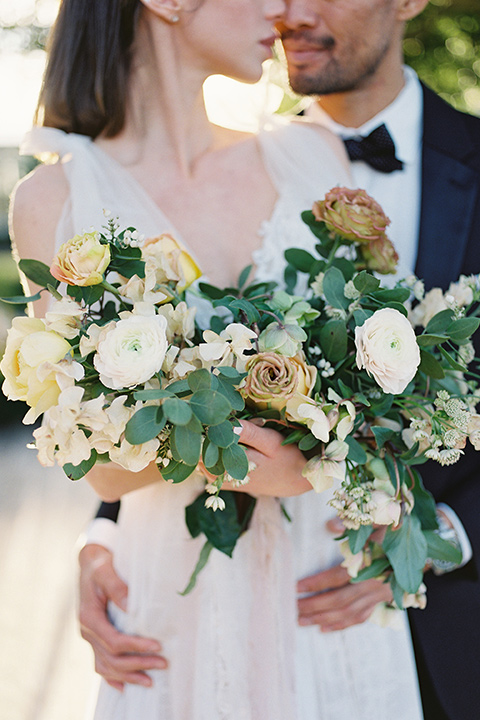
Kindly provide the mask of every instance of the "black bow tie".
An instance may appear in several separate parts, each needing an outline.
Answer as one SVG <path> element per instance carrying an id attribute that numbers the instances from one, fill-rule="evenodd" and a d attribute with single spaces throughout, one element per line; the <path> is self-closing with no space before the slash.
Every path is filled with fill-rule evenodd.
<path id="1" fill-rule="evenodd" d="M 403 168 L 403 163 L 395 157 L 395 145 L 384 123 L 383 124 L 370 133 L 367 137 L 355 138 L 344 138 L 344 143 L 351 161 L 360 160 L 365 162 L 378 172 L 389 173 Z"/>

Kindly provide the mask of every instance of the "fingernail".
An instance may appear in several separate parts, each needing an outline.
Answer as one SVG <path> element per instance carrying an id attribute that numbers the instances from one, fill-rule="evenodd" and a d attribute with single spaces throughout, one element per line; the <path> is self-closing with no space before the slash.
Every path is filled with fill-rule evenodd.
<path id="1" fill-rule="evenodd" d="M 153 684 L 152 680 L 148 677 L 143 677 L 139 679 L 139 684 L 145 687 L 151 687 Z"/>
<path id="2" fill-rule="evenodd" d="M 298 621 L 299 625 L 303 626 L 307 626 L 311 624 L 311 620 L 305 617 L 300 617 Z"/>
<path id="3" fill-rule="evenodd" d="M 122 609 L 125 613 L 127 610 L 127 605 L 128 601 L 127 596 L 125 596 L 120 599 L 118 604 L 119 604 L 120 609 Z"/>
<path id="4" fill-rule="evenodd" d="M 240 435 L 242 432 L 243 428 L 240 426 L 235 426 L 233 427 L 233 431 L 236 435 Z"/>

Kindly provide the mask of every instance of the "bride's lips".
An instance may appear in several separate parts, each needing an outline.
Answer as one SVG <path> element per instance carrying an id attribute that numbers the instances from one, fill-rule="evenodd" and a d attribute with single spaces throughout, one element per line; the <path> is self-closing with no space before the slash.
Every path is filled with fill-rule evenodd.
<path id="1" fill-rule="evenodd" d="M 271 48 L 279 36 L 276 34 L 272 34 L 272 35 L 266 38 L 259 41 L 261 45 L 262 45 L 268 48 Z"/>

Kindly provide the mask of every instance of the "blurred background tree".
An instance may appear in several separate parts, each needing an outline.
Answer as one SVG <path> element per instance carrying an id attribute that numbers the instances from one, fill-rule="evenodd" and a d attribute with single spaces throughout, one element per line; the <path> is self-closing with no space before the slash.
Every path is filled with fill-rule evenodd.
<path id="1" fill-rule="evenodd" d="M 423 81 L 446 100 L 459 109 L 480 116 L 480 0 L 430 0 L 429 4 L 421 15 L 411 21 L 408 26 L 404 46 L 406 60 L 417 72 Z"/>

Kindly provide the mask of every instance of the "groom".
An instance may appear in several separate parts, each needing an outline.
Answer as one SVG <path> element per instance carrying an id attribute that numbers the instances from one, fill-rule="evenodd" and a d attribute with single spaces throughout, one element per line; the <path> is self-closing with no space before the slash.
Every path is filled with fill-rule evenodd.
<path id="1" fill-rule="evenodd" d="M 308 113 L 314 121 L 321 123 L 345 139 L 355 185 L 364 188 L 381 204 L 392 221 L 389 234 L 400 255 L 399 270 L 400 277 L 415 271 L 428 288 L 438 285 L 445 289 L 462 274 L 480 272 L 480 120 L 455 111 L 419 82 L 414 72 L 401 66 L 404 23 L 425 8 L 428 0 L 291 0 L 279 29 L 286 56 L 291 87 L 300 94 L 321 96 Z M 409 612 L 426 720 L 472 720 L 480 715 L 480 522 L 480 463 L 473 451 L 456 467 L 442 468 L 434 462 L 421 467 L 425 484 L 435 497 L 444 531 L 461 545 L 465 559 L 462 568 L 436 568 L 437 574 L 427 573 L 427 610 Z M 304 624 L 318 624 L 325 630 L 348 626 L 363 619 L 359 610 L 366 601 L 359 584 L 354 592 L 343 569 L 337 567 L 301 581 L 299 590 L 314 594 L 300 603 L 300 618 Z"/>
<path id="2" fill-rule="evenodd" d="M 348 138 L 355 184 L 364 188 L 378 200 L 392 220 L 390 235 L 400 254 L 400 275 L 415 271 L 427 284 L 446 287 L 462 273 L 480 272 L 480 120 L 453 111 L 402 67 L 402 40 L 405 21 L 421 12 L 428 0 L 287 0 L 287 9 L 280 30 L 284 44 L 292 87 L 300 93 L 322 96 L 311 111 L 312 118 Z M 454 527 L 464 552 L 465 566 L 439 576 L 427 573 L 428 609 L 410 613 L 426 720 L 474 720 L 480 706 L 480 585 L 478 581 L 480 549 L 480 483 L 476 478 L 478 462 L 473 452 L 458 467 L 444 468 L 432 463 L 421 468 L 425 483 L 439 502 L 445 525 Z M 121 635 L 108 622 L 105 611 L 107 597 L 123 603 L 128 589 L 114 573 L 111 554 L 100 546 L 106 543 L 99 520 L 98 544 L 86 546 L 81 553 L 81 619 L 84 636 L 96 650 L 97 668 L 117 688 L 125 681 L 150 684 L 142 670 L 164 666 L 155 641 Z M 362 621 L 376 602 L 372 581 L 350 586 L 345 570 L 338 566 L 300 582 L 299 591 L 313 594 L 299 602 L 300 622 L 332 630 Z M 391 144 L 383 128 L 366 144 L 371 148 L 380 145 L 380 158 L 367 157 L 357 135 L 368 135 L 384 124 L 395 140 L 396 152 L 388 154 Z M 115 527 L 108 519 L 102 523 L 109 532 Z"/>

